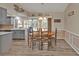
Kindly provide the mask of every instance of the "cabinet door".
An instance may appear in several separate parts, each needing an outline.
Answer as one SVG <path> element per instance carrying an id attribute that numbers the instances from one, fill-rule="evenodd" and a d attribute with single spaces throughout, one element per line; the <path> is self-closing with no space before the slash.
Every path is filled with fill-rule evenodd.
<path id="1" fill-rule="evenodd" d="M 25 37 L 25 31 L 19 30 L 15 30 L 11 31 L 13 32 L 13 38 L 16 39 L 24 39 Z"/>
<path id="2" fill-rule="evenodd" d="M 2 24 L 2 9 L 0 7 L 0 24 Z"/>
<path id="3" fill-rule="evenodd" d="M 7 20 L 6 18 L 7 24 L 11 24 L 11 17 L 7 16 Z"/>
<path id="4" fill-rule="evenodd" d="M 12 33 L 10 33 L 0 36 L 0 42 L 1 40 L 0 46 L 1 44 L 0 48 L 1 52 L 5 52 L 9 50 L 11 48 L 12 42 Z"/>
<path id="5" fill-rule="evenodd" d="M 3 8 L 2 9 L 2 21 L 3 19 L 2 23 L 4 24 L 8 23 L 7 18 L 7 10 Z"/>
<path id="6" fill-rule="evenodd" d="M 51 32 L 52 30 L 52 18 L 48 18 L 48 31 Z"/>

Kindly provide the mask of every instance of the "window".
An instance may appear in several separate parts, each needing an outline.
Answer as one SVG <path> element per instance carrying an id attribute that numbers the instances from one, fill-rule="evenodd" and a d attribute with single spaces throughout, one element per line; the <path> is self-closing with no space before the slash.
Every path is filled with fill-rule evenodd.
<path id="1" fill-rule="evenodd" d="M 47 19 L 43 19 L 45 20 L 42 20 L 42 25 L 43 31 L 47 31 L 48 27 L 48 23 Z"/>
<path id="2" fill-rule="evenodd" d="M 37 31 L 38 25 L 38 19 L 28 19 L 30 20 L 25 20 L 24 22 L 24 26 L 25 28 L 32 27 L 33 27 L 33 30 L 36 31 Z"/>
<path id="3" fill-rule="evenodd" d="M 16 20 L 15 18 L 14 26 L 15 24 L 15 28 L 26 28 L 33 27 L 33 30 L 36 31 L 37 31 L 38 28 L 40 28 L 39 24 L 40 26 L 40 20 L 39 22 L 38 18 L 31 18 L 27 20 L 28 19 L 22 20 L 21 18 L 17 18 Z M 43 19 L 45 20 L 41 20 L 41 27 L 45 32 L 48 28 L 48 23 L 47 19 Z"/>
<path id="4" fill-rule="evenodd" d="M 21 20 L 18 20 L 18 28 L 22 28 L 23 27 L 22 22 Z"/>
<path id="5" fill-rule="evenodd" d="M 25 20 L 24 22 L 24 26 L 25 28 L 32 27 L 33 27 L 33 30 L 36 31 L 37 31 L 38 27 L 39 29 L 40 21 L 36 18 L 32 18 L 28 20 Z M 47 19 L 45 19 L 41 21 L 41 28 L 45 31 L 47 31 L 48 27 L 48 23 Z"/>

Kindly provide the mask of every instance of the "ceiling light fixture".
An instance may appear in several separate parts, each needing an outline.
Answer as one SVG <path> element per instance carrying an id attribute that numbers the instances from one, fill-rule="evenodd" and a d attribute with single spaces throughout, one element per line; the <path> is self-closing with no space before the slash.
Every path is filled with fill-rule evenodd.
<path id="1" fill-rule="evenodd" d="M 46 20 L 46 17 L 39 17 L 39 20 Z"/>
<path id="2" fill-rule="evenodd" d="M 18 11 L 19 12 L 24 12 L 24 9 L 15 4 L 12 6 L 14 6 L 14 10 Z"/>

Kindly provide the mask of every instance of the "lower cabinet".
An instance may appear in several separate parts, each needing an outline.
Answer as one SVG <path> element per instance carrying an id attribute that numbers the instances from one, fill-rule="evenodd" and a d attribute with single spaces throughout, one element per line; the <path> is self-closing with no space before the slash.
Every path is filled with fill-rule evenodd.
<path id="1" fill-rule="evenodd" d="M 11 48 L 12 44 L 12 33 L 8 33 L 6 34 L 0 35 L 0 52 L 6 52 Z M 6 33 L 5 31 L 4 33 Z"/>
<path id="2" fill-rule="evenodd" d="M 0 32 L 12 32 L 12 38 L 15 39 L 28 39 L 27 36 L 27 29 L 25 30 L 0 30 Z"/>
<path id="3" fill-rule="evenodd" d="M 25 30 L 12 30 L 13 34 L 13 39 L 25 39 Z"/>

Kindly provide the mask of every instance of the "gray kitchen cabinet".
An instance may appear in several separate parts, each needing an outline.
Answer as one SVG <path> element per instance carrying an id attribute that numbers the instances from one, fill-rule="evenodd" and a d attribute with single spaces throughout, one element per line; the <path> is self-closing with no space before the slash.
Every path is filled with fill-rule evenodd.
<path id="1" fill-rule="evenodd" d="M 11 24 L 11 17 L 9 16 L 7 16 L 6 22 L 7 24 Z"/>
<path id="2" fill-rule="evenodd" d="M 13 39 L 25 39 L 25 30 L 12 30 L 13 35 Z"/>
<path id="3" fill-rule="evenodd" d="M 0 24 L 2 24 L 2 9 L 0 7 Z"/>
<path id="4" fill-rule="evenodd" d="M 2 18 L 3 22 L 2 20 L 3 24 L 5 24 L 7 23 L 7 10 L 3 8 L 2 9 Z"/>
<path id="5" fill-rule="evenodd" d="M 15 18 L 12 16 L 7 16 L 6 22 L 7 24 L 11 24 L 14 25 L 14 24 L 15 20 L 14 22 Z"/>
<path id="6" fill-rule="evenodd" d="M 9 51 L 10 47 L 11 49 L 12 43 L 12 32 L 0 32 L 0 54 L 2 52 L 3 53 Z"/>
<path id="7" fill-rule="evenodd" d="M 7 15 L 7 9 L 0 7 L 0 24 L 6 24 L 7 22 L 7 17 L 6 19 Z"/>

